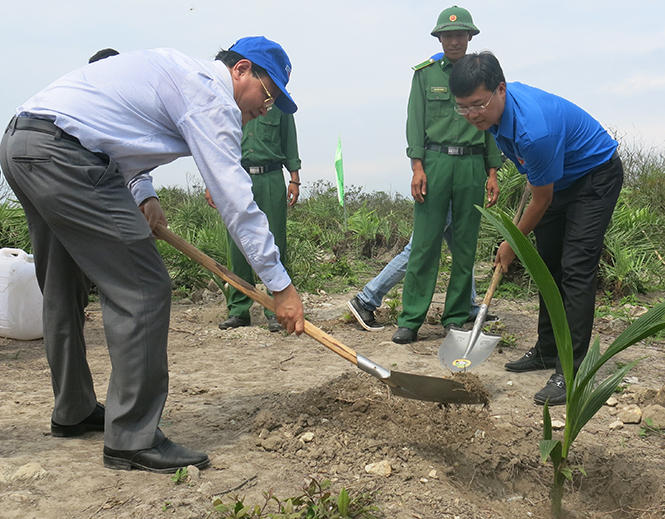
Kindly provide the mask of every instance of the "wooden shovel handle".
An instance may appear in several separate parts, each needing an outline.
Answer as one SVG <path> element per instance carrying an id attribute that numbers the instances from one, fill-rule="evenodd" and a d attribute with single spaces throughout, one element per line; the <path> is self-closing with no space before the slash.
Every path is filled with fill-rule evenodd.
<path id="1" fill-rule="evenodd" d="M 258 290 L 179 236 L 160 224 L 153 231 L 156 237 L 165 241 L 181 252 L 249 297 L 271 311 L 275 311 L 274 299 L 265 293 Z M 355 351 L 346 346 L 305 319 L 305 333 L 343 358 L 357 366 L 357 355 Z"/>
<path id="2" fill-rule="evenodd" d="M 502 271 L 501 264 L 497 264 L 494 271 L 490 286 L 483 300 L 483 304 L 488 306 L 502 276 Z M 525 185 L 521 198 L 512 221 L 516 226 L 519 221 L 526 204 L 530 192 L 530 188 L 528 182 Z"/>
<path id="3" fill-rule="evenodd" d="M 493 276 L 489 287 L 487 291 L 483 300 L 483 304 L 489 306 L 491 300 L 500 280 L 502 276 L 502 269 L 501 264 L 497 264 L 495 267 Z"/>

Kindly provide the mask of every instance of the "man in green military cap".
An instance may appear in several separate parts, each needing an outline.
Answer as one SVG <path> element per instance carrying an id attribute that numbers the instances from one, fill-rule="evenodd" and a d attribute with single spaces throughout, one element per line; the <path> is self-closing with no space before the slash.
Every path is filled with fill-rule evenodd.
<path id="1" fill-rule="evenodd" d="M 274 105 L 265 116 L 258 117 L 243 126 L 243 135 L 241 143 L 242 157 L 241 164 L 250 177 L 255 201 L 259 207 L 267 216 L 270 230 L 280 251 L 282 262 L 286 255 L 286 235 L 287 205 L 292 206 L 297 202 L 299 195 L 301 161 L 298 152 L 296 128 L 293 115 L 284 113 Z M 218 325 L 221 330 L 251 325 L 250 310 L 253 300 L 233 287 L 229 287 L 227 306 L 229 311 L 228 319 Z M 254 272 L 238 247 L 229 234 L 228 239 L 232 271 L 250 284 L 254 285 Z M 273 311 L 264 309 L 269 331 L 274 332 L 282 330 Z M 290 174 L 290 180 L 286 188 L 283 172 L 285 166 Z M 210 205 L 211 200 L 206 196 Z"/>
<path id="2" fill-rule="evenodd" d="M 481 215 L 474 206 L 483 204 L 485 189 L 487 194 L 488 207 L 496 203 L 499 193 L 497 171 L 501 164 L 501 155 L 492 136 L 486 132 L 479 131 L 455 111 L 455 102 L 449 91 L 448 78 L 455 62 L 463 57 L 472 38 L 480 32 L 468 11 L 455 5 L 441 13 L 431 34 L 441 42 L 444 51 L 416 66 L 408 106 L 407 131 L 407 154 L 411 159 L 413 175 L 411 189 L 415 201 L 413 243 L 405 278 L 403 294 L 403 310 L 398 320 L 398 329 L 393 336 L 393 342 L 404 344 L 415 341 L 426 316 L 435 289 L 443 235 L 448 209 L 452 204 L 452 267 L 442 322 L 446 330 L 461 326 L 469 316 L 475 254 Z"/>

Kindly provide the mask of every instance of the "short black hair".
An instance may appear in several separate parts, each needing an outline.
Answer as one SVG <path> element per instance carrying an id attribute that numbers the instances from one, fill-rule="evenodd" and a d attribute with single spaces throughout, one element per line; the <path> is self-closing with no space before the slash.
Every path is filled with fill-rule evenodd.
<path id="1" fill-rule="evenodd" d="M 232 68 L 239 61 L 246 58 L 240 54 L 234 51 L 230 50 L 220 50 L 216 56 L 215 59 L 223 62 L 227 67 Z M 264 76 L 268 73 L 264 68 L 252 62 L 252 69 L 260 76 Z"/>
<path id="2" fill-rule="evenodd" d="M 108 48 L 100 50 L 91 57 L 89 59 L 88 63 L 92 63 L 112 56 L 118 55 L 120 53 L 116 50 L 111 48 Z"/>
<path id="3" fill-rule="evenodd" d="M 478 53 L 474 53 L 468 54 L 456 62 L 454 65 L 449 78 L 449 88 L 454 97 L 467 97 L 471 95 L 483 84 L 488 91 L 494 92 L 501 82 L 505 82 L 505 77 L 498 60 L 490 51 L 485 51 Z"/>

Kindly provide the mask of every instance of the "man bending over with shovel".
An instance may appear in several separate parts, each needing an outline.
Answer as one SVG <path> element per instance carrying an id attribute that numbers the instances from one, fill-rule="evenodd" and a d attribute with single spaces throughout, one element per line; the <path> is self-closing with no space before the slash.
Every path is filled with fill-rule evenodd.
<path id="1" fill-rule="evenodd" d="M 479 130 L 488 130 L 496 139 L 498 146 L 528 180 L 532 193 L 532 198 L 517 226 L 525 235 L 534 230 L 538 251 L 551 273 L 562 295 L 572 339 L 575 372 L 587 353 L 593 325 L 597 272 L 604 236 L 620 192 L 623 180 L 623 167 L 617 151 L 617 143 L 595 119 L 574 104 L 557 96 L 517 82 L 507 84 L 497 58 L 490 52 L 469 54 L 456 63 L 450 77 L 450 88 L 464 117 Z M 549 315 L 541 297 L 538 327 L 538 342 L 523 357 L 505 365 L 507 370 L 517 372 L 556 368 L 547 385 L 534 396 L 538 404 L 561 405 L 566 404 L 566 388 Z M 495 261 L 506 271 L 516 254 L 505 240 L 500 246 Z"/>
<path id="2" fill-rule="evenodd" d="M 170 48 L 128 52 L 84 66 L 60 78 L 20 106 L 6 129 L 0 148 L 0 161 L 5 177 L 24 208 L 29 225 L 38 281 L 44 296 L 44 341 L 51 372 L 55 401 L 51 425 L 52 436 L 71 437 L 95 430 L 104 430 L 104 466 L 114 469 L 139 469 L 168 474 L 191 464 L 203 469 L 209 462 L 207 455 L 169 441 L 158 427 L 168 391 L 167 345 L 171 292 L 169 275 L 155 245 L 152 230 L 167 223 L 148 174 L 140 174 L 182 156 L 192 155 L 230 234 L 275 298 L 277 318 L 288 332 L 304 332 L 303 305 L 282 264 L 266 219 L 253 200 L 251 182 L 240 164 L 242 124 L 264 114 L 273 103 L 289 114 L 298 109 L 286 90 L 292 66 L 281 46 L 260 36 L 240 39 L 228 52 L 223 50 L 215 61 L 194 59 Z M 83 328 L 90 279 L 99 289 L 105 331 L 112 367 L 105 408 L 97 402 L 85 352 Z"/>

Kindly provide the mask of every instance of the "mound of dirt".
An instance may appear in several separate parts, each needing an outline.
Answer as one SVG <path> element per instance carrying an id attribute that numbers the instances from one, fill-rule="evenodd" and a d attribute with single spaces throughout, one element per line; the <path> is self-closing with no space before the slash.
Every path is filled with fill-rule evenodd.
<path id="1" fill-rule="evenodd" d="M 51 384 L 42 341 L 23 342 L 0 338 L 0 516 L 10 518 L 214 518 L 212 500 L 245 496 L 245 503 L 263 504 L 263 493 L 271 488 L 280 499 L 298 495 L 307 479 L 330 480 L 334 491 L 372 492 L 387 518 L 502 519 L 549 517 L 549 487 L 552 477 L 551 465 L 540 462 L 538 443 L 542 435 L 542 408 L 533 403 L 533 396 L 548 380 L 550 371 L 519 374 L 505 372 L 502 364 L 522 355 L 535 342 L 536 302 L 492 301 L 493 309 L 502 319 L 501 331 L 513 337 L 516 346 L 499 348 L 471 373 L 453 375 L 441 368 L 436 355 L 443 337 L 440 324 L 425 324 L 414 345 L 402 346 L 390 342 L 394 325 L 372 334 L 345 319 L 347 295 L 307 295 L 307 317 L 346 345 L 384 367 L 400 372 L 461 380 L 469 391 L 488 396 L 488 405 L 447 405 L 395 397 L 387 386 L 309 338 L 268 332 L 261 310 L 253 307 L 253 327 L 221 331 L 216 326 L 226 316 L 222 297 L 208 294 L 197 304 L 174 304 L 170 335 L 170 393 L 160 427 L 171 439 L 209 453 L 214 467 L 191 476 L 186 484 L 176 485 L 169 476 L 109 470 L 102 466 L 103 435 L 95 432 L 73 440 L 50 437 Z M 576 470 L 563 499 L 571 517 L 602 519 L 665 518 L 665 436 L 660 428 L 618 420 L 631 405 L 643 411 L 665 399 L 659 392 L 665 372 L 664 342 L 647 341 L 618 355 L 618 364 L 645 357 L 630 374 L 628 387 L 592 419 L 574 444 L 570 460 L 587 474 Z M 100 401 L 104 400 L 110 369 L 98 305 L 89 309 L 86 335 L 89 359 Z M 619 332 L 599 320 L 597 328 L 605 348 Z M 553 420 L 565 423 L 564 408 L 551 408 Z M 600 376 L 616 368 L 613 362 Z"/>

